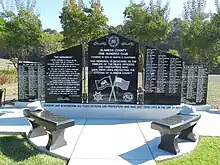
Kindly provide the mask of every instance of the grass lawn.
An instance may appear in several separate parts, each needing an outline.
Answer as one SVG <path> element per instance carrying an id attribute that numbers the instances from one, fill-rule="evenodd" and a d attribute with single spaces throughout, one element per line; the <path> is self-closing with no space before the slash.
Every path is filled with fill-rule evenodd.
<path id="1" fill-rule="evenodd" d="M 194 151 L 191 153 L 180 157 L 165 161 L 158 161 L 157 164 L 160 165 L 220 165 L 220 137 L 200 137 L 199 143 Z"/>
<path id="2" fill-rule="evenodd" d="M 1 135 L 0 138 L 0 165 L 65 165 L 66 161 L 56 158 L 49 156 L 45 154 L 41 153 L 35 149 L 27 142 L 23 136 L 19 135 Z"/>

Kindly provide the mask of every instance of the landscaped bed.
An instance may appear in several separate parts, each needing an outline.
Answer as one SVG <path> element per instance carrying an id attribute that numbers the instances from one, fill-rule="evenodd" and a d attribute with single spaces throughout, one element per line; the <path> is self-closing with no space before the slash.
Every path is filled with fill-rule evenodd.
<path id="1" fill-rule="evenodd" d="M 160 165 L 219 165 L 220 163 L 220 137 L 200 137 L 199 143 L 193 152 L 183 156 L 169 160 L 165 161 L 158 161 L 157 164 Z"/>
<path id="2" fill-rule="evenodd" d="M 0 165 L 65 165 L 66 161 L 41 153 L 35 149 L 27 142 L 23 136 L 19 135 L 1 135 L 0 138 Z"/>

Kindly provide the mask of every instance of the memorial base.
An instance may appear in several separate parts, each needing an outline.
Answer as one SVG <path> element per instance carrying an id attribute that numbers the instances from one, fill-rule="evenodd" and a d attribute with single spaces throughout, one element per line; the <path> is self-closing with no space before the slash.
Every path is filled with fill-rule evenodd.
<path id="1" fill-rule="evenodd" d="M 196 109 L 198 111 L 210 111 L 211 110 L 211 106 L 209 105 L 193 105 Z"/>
<path id="2" fill-rule="evenodd" d="M 171 116 L 177 113 L 181 110 L 181 106 L 179 105 L 136 105 L 114 104 L 81 104 L 61 103 L 41 103 L 43 108 L 52 112 L 65 116 L 69 118 L 87 118 L 114 119 L 159 119 Z M 29 103 L 25 102 L 17 102 L 16 101 L 15 106 L 21 108 L 26 108 Z"/>

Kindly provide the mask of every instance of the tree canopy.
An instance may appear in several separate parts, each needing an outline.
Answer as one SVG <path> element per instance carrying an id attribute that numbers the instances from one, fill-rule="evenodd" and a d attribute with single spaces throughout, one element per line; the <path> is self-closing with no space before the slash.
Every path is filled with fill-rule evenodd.
<path id="1" fill-rule="evenodd" d="M 38 48 L 39 48 L 39 53 L 42 55 L 46 55 L 54 53 L 63 49 L 64 48 L 63 45 L 63 35 L 55 30 L 49 29 L 45 29 L 43 35 L 42 33 L 42 38 L 40 44 Z"/>
<path id="2" fill-rule="evenodd" d="M 103 36 L 107 31 L 107 23 L 108 19 L 107 18 L 103 13 L 103 9 L 100 3 L 100 1 L 96 0 L 97 1 L 94 0 L 90 1 L 90 6 L 88 7 L 82 2 L 84 1 L 79 0 L 78 3 L 74 0 L 68 0 L 70 1 L 65 1 L 62 10 L 60 17 L 61 23 L 63 28 L 64 42 L 65 46 L 68 47 L 78 44 L 82 43 L 86 44 L 89 41 L 96 38 Z"/>
<path id="3" fill-rule="evenodd" d="M 162 40 L 166 38 L 170 30 L 170 26 L 168 22 L 169 8 L 169 3 L 168 3 L 163 7 L 160 1 L 161 0 L 157 0 L 157 3 L 152 0 L 151 0 L 147 6 L 143 2 L 139 4 L 134 3 L 130 5 L 126 8 L 124 12 L 125 22 L 124 29 L 127 33 L 127 34 L 131 35 L 135 37 L 141 42 L 141 41 L 150 42 L 158 40 Z"/>
<path id="4" fill-rule="evenodd" d="M 85 49 L 89 41 L 100 37 L 108 33 L 114 32 L 124 36 L 137 40 L 140 44 L 140 61 L 142 61 L 146 43 L 147 44 L 180 56 L 188 63 L 195 63 L 207 65 L 213 68 L 220 65 L 220 0 L 215 0 L 216 13 L 206 12 L 205 8 L 208 0 L 187 0 L 184 5 L 182 18 L 175 18 L 169 21 L 169 15 L 170 7 L 168 2 L 162 5 L 161 0 L 150 0 L 146 5 L 143 0 L 141 3 L 135 3 L 135 1 L 131 0 L 129 5 L 124 10 L 124 23 L 116 26 L 107 25 L 108 18 L 105 15 L 100 0 L 91 0 L 88 6 L 84 4 L 83 0 L 65 0 L 59 17 L 63 30 L 62 32 L 57 32 L 56 30 L 48 28 L 43 31 L 39 15 L 35 10 L 36 0 L 0 0 L 0 4 L 2 11 L 0 14 L 0 51 L 4 48 L 11 59 L 26 60 L 31 55 L 45 55 L 79 44 L 83 44 Z M 12 8 L 9 4 L 13 1 Z M 141 65 L 139 68 L 143 68 Z"/>
<path id="5" fill-rule="evenodd" d="M 6 23 L 4 19 L 1 17 L 0 18 L 0 39 L 2 39 L 5 32 L 5 23 Z"/>
<path id="6" fill-rule="evenodd" d="M 55 30 L 48 28 L 43 31 L 41 23 L 39 16 L 35 11 L 35 4 L 36 4 L 35 0 L 28 0 L 24 1 L 18 0 L 14 0 L 14 6 L 11 8 L 7 8 L 9 0 L 6 1 L 0 0 L 0 3 L 3 10 L 0 14 L 0 42 L 5 44 L 4 47 L 7 52 L 7 57 L 11 59 L 16 68 L 18 60 L 40 60 L 41 56 L 56 52 L 63 49 L 63 45 L 62 41 L 63 39 L 63 35 Z"/>
<path id="7" fill-rule="evenodd" d="M 4 43 L 5 45 L 4 41 L 5 29 L 5 20 L 4 19 L 0 17 L 0 55 L 2 51 L 3 53 L 4 47 Z"/>
<path id="8" fill-rule="evenodd" d="M 219 25 L 218 14 L 211 14 L 205 13 L 205 7 L 206 1 L 204 0 L 188 0 L 187 3 L 184 8 L 185 9 L 184 13 L 184 17 L 182 29 L 182 45 L 183 47 L 191 57 L 191 60 L 197 63 L 203 64 L 206 65 L 212 65 L 217 62 L 218 51 L 220 47 L 218 43 L 220 35 L 219 34 Z"/>
<path id="9" fill-rule="evenodd" d="M 42 32 L 41 23 L 39 16 L 35 13 L 34 9 L 35 5 L 35 1 L 27 0 L 26 3 L 21 1 L 15 0 L 15 6 L 14 6 L 16 10 L 7 9 L 5 6 L 5 2 L 4 4 L 2 0 L 1 3 L 3 11 L 1 14 L 1 19 L 2 17 L 5 21 L 5 28 L 4 41 L 6 45 L 6 49 L 11 59 L 13 59 L 13 60 L 15 67 L 18 60 L 25 60 L 27 57 L 35 48 L 40 42 Z"/>

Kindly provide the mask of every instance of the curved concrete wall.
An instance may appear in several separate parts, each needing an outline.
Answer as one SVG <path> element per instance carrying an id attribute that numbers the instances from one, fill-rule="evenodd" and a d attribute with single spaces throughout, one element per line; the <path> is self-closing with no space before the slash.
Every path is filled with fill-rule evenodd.
<path id="1" fill-rule="evenodd" d="M 133 105 L 111 104 L 86 104 L 54 103 L 41 103 L 43 108 L 61 115 L 63 115 L 70 118 L 92 118 L 113 119 L 158 119 L 167 117 L 177 113 L 181 110 L 181 105 Z M 27 107 L 28 102 L 16 102 L 15 106 L 18 107 Z"/>

